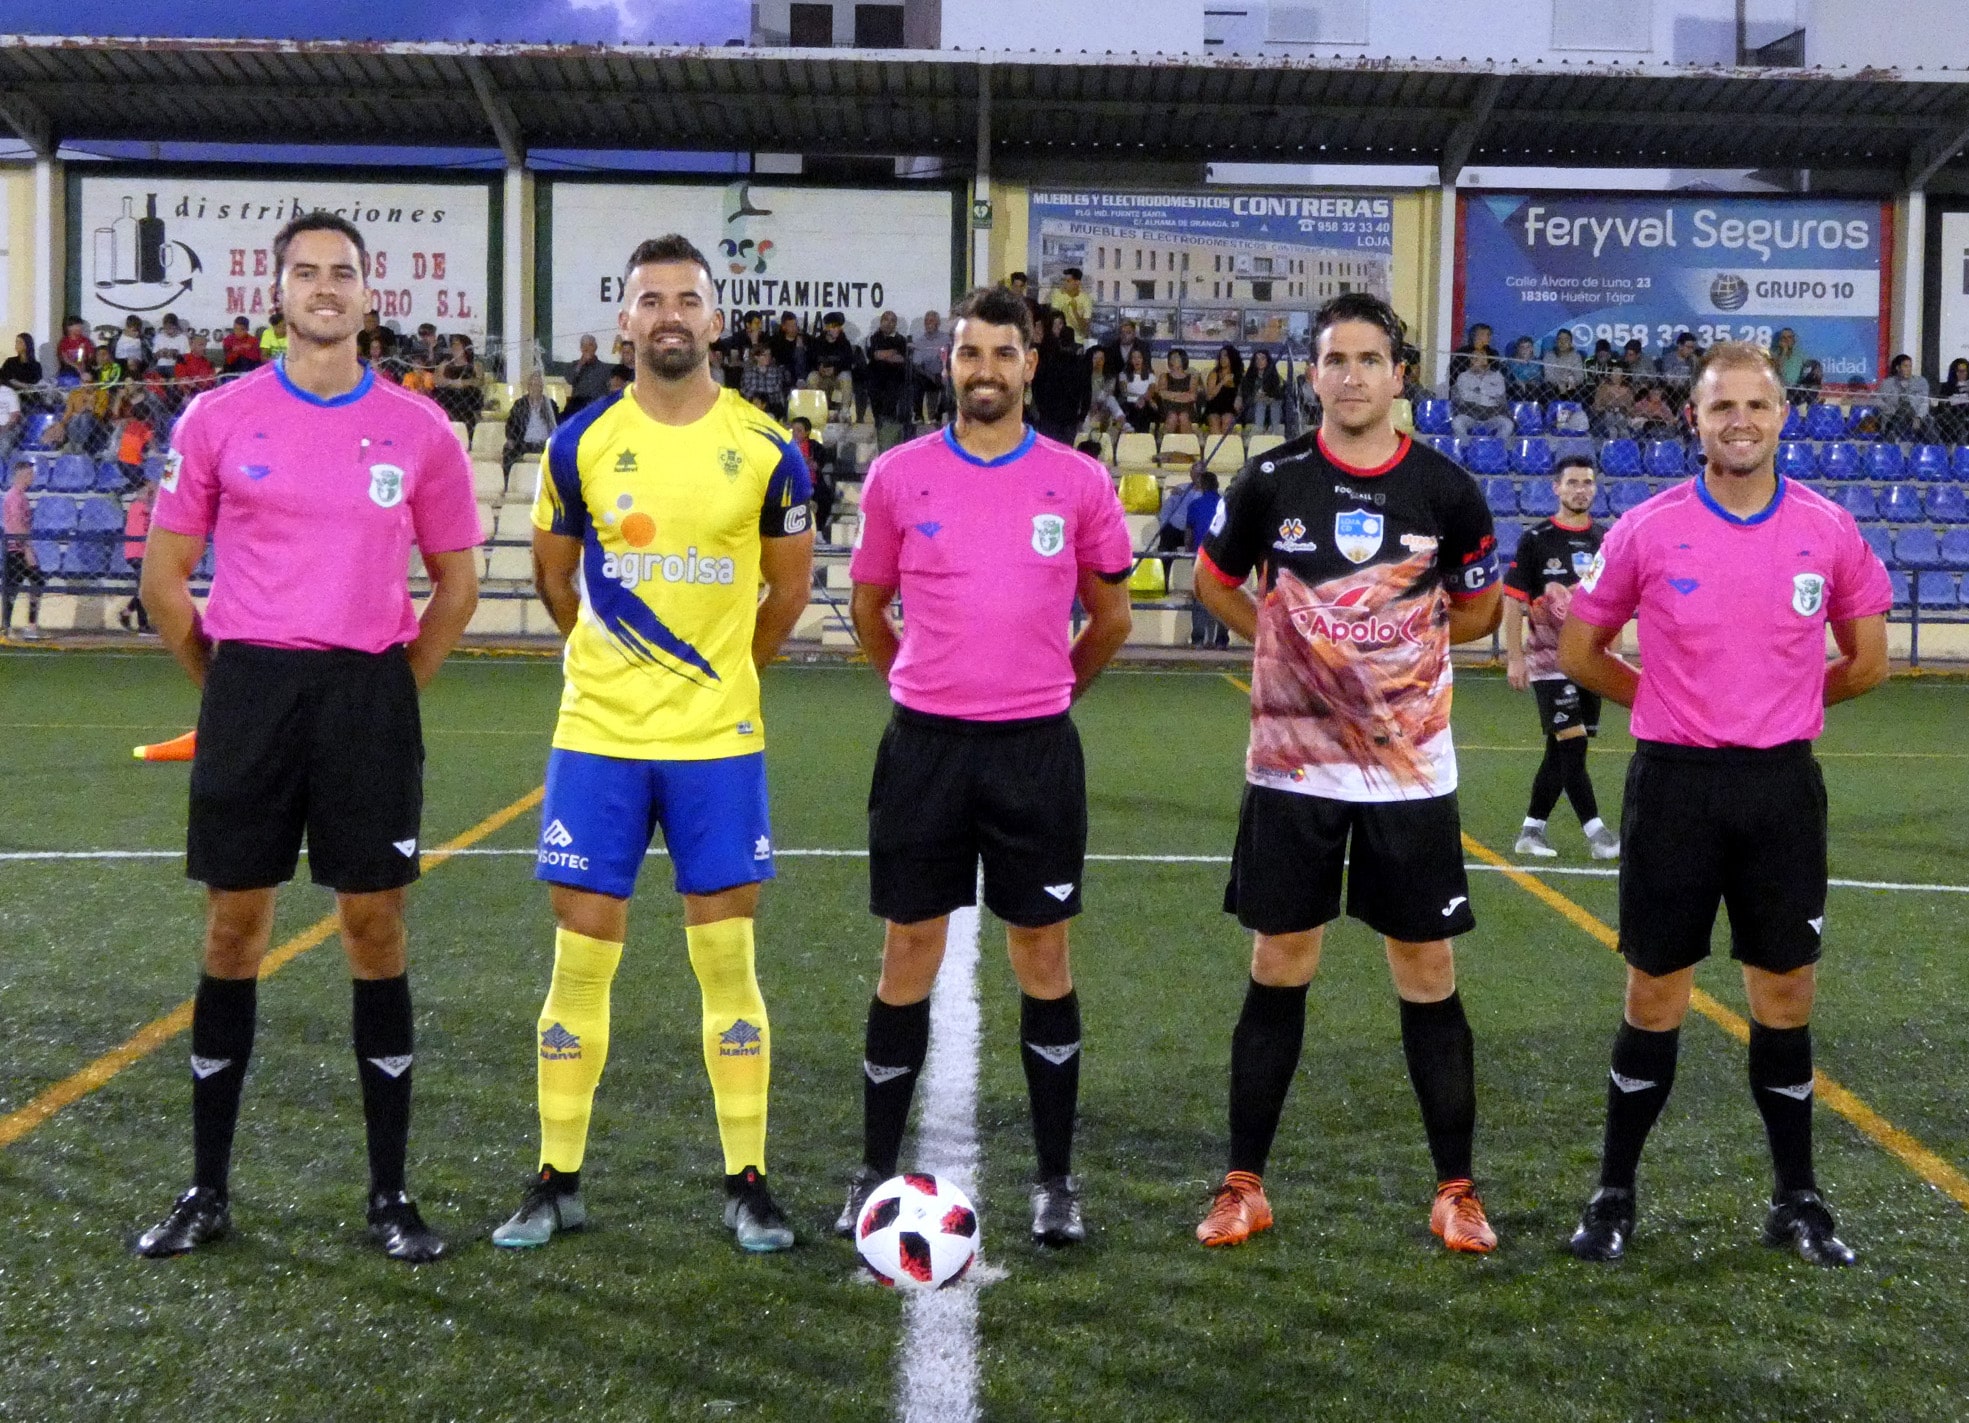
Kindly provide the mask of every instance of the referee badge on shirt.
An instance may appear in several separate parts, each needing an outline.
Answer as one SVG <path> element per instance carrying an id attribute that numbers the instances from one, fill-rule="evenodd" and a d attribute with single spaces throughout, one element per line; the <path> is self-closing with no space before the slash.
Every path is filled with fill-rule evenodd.
<path id="1" fill-rule="evenodd" d="M 1802 616 L 1811 616 L 1817 613 L 1823 605 L 1825 581 L 1824 576 L 1814 573 L 1801 573 L 1794 575 L 1792 605 L 1795 612 Z"/>
<path id="2" fill-rule="evenodd" d="M 371 499 L 378 507 L 386 509 L 395 507 L 402 502 L 404 491 L 404 471 L 394 464 L 376 464 L 370 466 L 371 481 L 369 493 Z"/>
<path id="3" fill-rule="evenodd" d="M 1037 553 L 1049 557 L 1059 554 L 1065 546 L 1065 522 L 1063 517 L 1055 514 L 1040 514 L 1033 517 L 1032 546 Z"/>
<path id="4" fill-rule="evenodd" d="M 1351 562 L 1359 565 L 1367 562 L 1381 549 L 1385 523 L 1383 515 L 1359 509 L 1337 512 L 1335 519 L 1335 548 Z"/>

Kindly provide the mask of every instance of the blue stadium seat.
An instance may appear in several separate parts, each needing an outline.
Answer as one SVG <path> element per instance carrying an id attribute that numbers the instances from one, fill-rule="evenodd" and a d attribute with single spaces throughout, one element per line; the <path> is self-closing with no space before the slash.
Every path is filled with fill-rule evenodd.
<path id="1" fill-rule="evenodd" d="M 1791 479 L 1810 479 L 1816 477 L 1818 470 L 1810 446 L 1800 441 L 1787 439 L 1779 443 L 1776 458 L 1776 469 L 1779 474 Z"/>
<path id="2" fill-rule="evenodd" d="M 208 543 L 205 551 L 193 573 L 193 579 L 203 582 L 209 582 L 213 576 L 214 558 L 214 547 Z"/>
<path id="3" fill-rule="evenodd" d="M 1555 461 L 1551 448 L 1546 439 L 1533 437 L 1516 439 L 1511 445 L 1510 460 L 1513 470 L 1519 474 L 1549 478 L 1553 470 Z"/>
<path id="4" fill-rule="evenodd" d="M 1949 451 L 1946 446 L 1937 444 L 1918 444 L 1913 448 L 1909 461 L 1909 466 L 1914 479 L 1931 482 L 1946 479 L 1949 473 Z"/>
<path id="5" fill-rule="evenodd" d="M 1843 412 L 1836 406 L 1823 403 L 1817 403 L 1808 407 L 1804 420 L 1805 437 L 1815 441 L 1842 440 L 1846 434 L 1846 421 Z"/>
<path id="6" fill-rule="evenodd" d="M 50 491 L 62 493 L 85 493 L 95 489 L 96 471 L 94 462 L 85 455 L 62 455 L 53 461 L 47 476 L 47 487 Z"/>
<path id="7" fill-rule="evenodd" d="M 1871 486 L 1864 484 L 1850 484 L 1842 487 L 1835 495 L 1835 501 L 1858 521 L 1864 523 L 1878 520 L 1880 516 L 1874 491 Z"/>
<path id="8" fill-rule="evenodd" d="M 1582 457 L 1593 463 L 1597 463 L 1597 444 L 1590 436 L 1570 436 L 1548 437 L 1555 464 L 1569 457 Z"/>
<path id="9" fill-rule="evenodd" d="M 1865 541 L 1882 563 L 1890 565 L 1893 561 L 1891 538 L 1887 530 L 1877 525 L 1863 527 L 1862 532 Z"/>
<path id="10" fill-rule="evenodd" d="M 1471 473 L 1481 475 L 1505 474 L 1511 468 L 1508 449 L 1503 438 L 1492 436 L 1472 436 L 1466 442 L 1464 464 Z"/>
<path id="11" fill-rule="evenodd" d="M 1514 553 L 1524 533 L 1524 525 L 1516 519 L 1505 518 L 1497 520 L 1494 527 L 1494 533 L 1500 553 L 1508 549 Z"/>
<path id="12" fill-rule="evenodd" d="M 95 495 L 79 502 L 77 531 L 99 535 L 96 539 L 76 541 L 72 546 L 65 571 L 86 576 L 98 576 L 112 571 L 113 553 L 119 550 L 125 522 L 122 509 L 114 499 L 101 495 Z"/>
<path id="13" fill-rule="evenodd" d="M 1614 478 L 1637 477 L 1643 473 L 1640 451 L 1635 441 L 1631 439 L 1609 439 L 1600 448 L 1600 467 L 1603 473 Z"/>
<path id="14" fill-rule="evenodd" d="M 1578 432 L 1586 429 L 1588 423 L 1584 406 L 1581 402 L 1569 400 L 1553 400 L 1545 409 L 1545 424 L 1548 431 L 1555 432 L 1568 429 Z"/>
<path id="15" fill-rule="evenodd" d="M 1460 437 L 1451 435 L 1437 437 L 1439 442 L 1437 447 L 1440 453 L 1460 465 L 1464 465 L 1467 441 Z"/>
<path id="16" fill-rule="evenodd" d="M 1844 441 L 1821 445 L 1818 454 L 1818 462 L 1824 477 L 1830 480 L 1852 480 L 1862 477 L 1863 469 L 1859 446 Z"/>
<path id="17" fill-rule="evenodd" d="M 97 463 L 95 489 L 99 493 L 119 494 L 128 487 L 124 466 L 112 459 L 104 459 Z"/>
<path id="18" fill-rule="evenodd" d="M 1928 518 L 1936 523 L 1957 524 L 1969 523 L 1969 501 L 1962 486 L 1950 483 L 1937 485 L 1928 490 L 1926 501 L 1926 513 Z"/>
<path id="19" fill-rule="evenodd" d="M 21 436 L 18 443 L 20 449 L 32 451 L 45 451 L 53 448 L 48 438 L 49 433 L 58 422 L 55 412 L 43 410 L 24 416 Z"/>
<path id="20" fill-rule="evenodd" d="M 1900 445 L 1889 441 L 1866 446 L 1866 464 L 1869 477 L 1877 481 L 1887 481 L 1903 478 L 1906 473 L 1906 463 Z"/>
<path id="21" fill-rule="evenodd" d="M 1910 484 L 1889 484 L 1885 489 L 1880 504 L 1880 517 L 1890 523 L 1911 523 L 1925 518 L 1919 490 Z"/>
<path id="22" fill-rule="evenodd" d="M 1691 438 L 1685 442 L 1686 450 L 1684 465 L 1684 474 L 1700 476 L 1706 469 L 1706 455 L 1699 439 Z"/>
<path id="23" fill-rule="evenodd" d="M 1602 482 L 1597 486 L 1594 501 L 1589 512 L 1592 517 L 1598 519 L 1611 519 L 1616 513 L 1611 500 L 1608 483 Z"/>
<path id="24" fill-rule="evenodd" d="M 1805 419 L 1799 407 L 1791 406 L 1780 433 L 1781 440 L 1799 440 L 1808 438 Z"/>
<path id="25" fill-rule="evenodd" d="M 1941 571 L 1928 571 L 1921 574 L 1918 603 L 1922 609 L 1952 609 L 1958 606 L 1957 580 L 1953 573 Z"/>
<path id="26" fill-rule="evenodd" d="M 1632 510 L 1649 497 L 1649 489 L 1646 481 L 1638 478 L 1624 478 L 1610 481 L 1607 487 L 1610 504 L 1615 514 L 1623 514 Z"/>
<path id="27" fill-rule="evenodd" d="M 1518 502 L 1515 482 L 1507 477 L 1493 476 L 1481 481 L 1487 505 L 1494 517 L 1516 514 Z"/>
<path id="28" fill-rule="evenodd" d="M 1895 563 L 1904 568 L 1915 569 L 1929 569 L 1942 567 L 1943 563 L 1939 542 L 1933 530 L 1924 526 L 1915 526 L 1900 531 L 1893 543 Z"/>
<path id="29" fill-rule="evenodd" d="M 1524 514 L 1536 518 L 1548 518 L 1557 513 L 1559 508 L 1557 496 L 1551 483 L 1544 480 L 1530 480 L 1522 483 L 1519 488 L 1519 508 Z"/>
<path id="30" fill-rule="evenodd" d="M 1426 397 L 1417 402 L 1414 414 L 1415 428 L 1418 433 L 1436 435 L 1446 435 L 1453 432 L 1451 406 L 1449 400 L 1433 397 Z"/>
<path id="31" fill-rule="evenodd" d="M 1847 412 L 1846 429 L 1848 438 L 1864 440 L 1879 439 L 1880 416 L 1878 408 L 1870 405 L 1860 404 L 1854 406 Z M 1861 427 L 1869 424 L 1873 427 L 1870 431 Z"/>
<path id="32" fill-rule="evenodd" d="M 75 501 L 66 495 L 50 494 L 37 499 L 32 506 L 31 530 L 36 537 L 33 546 L 38 563 L 44 570 L 60 571 L 67 541 L 57 536 L 71 535 L 76 526 L 77 515 Z"/>
<path id="33" fill-rule="evenodd" d="M 1890 569 L 1889 574 L 1893 605 L 1896 609 L 1910 607 L 1910 589 L 1907 575 L 1895 569 Z"/>
<path id="34" fill-rule="evenodd" d="M 1519 401 L 1511 404 L 1511 412 L 1516 434 L 1522 437 L 1536 436 L 1544 433 L 1544 419 L 1542 409 L 1535 401 Z"/>
<path id="35" fill-rule="evenodd" d="M 1669 440 L 1658 439 L 1649 441 L 1645 449 L 1644 468 L 1649 477 L 1667 479 L 1680 477 L 1684 471 L 1684 452 L 1681 440 Z"/>
<path id="36" fill-rule="evenodd" d="M 1954 477 L 1959 481 L 1969 483 L 1969 442 L 1955 448 L 1953 460 L 1953 469 Z"/>
<path id="37" fill-rule="evenodd" d="M 1946 566 L 1959 569 L 1969 569 L 1969 528 L 1953 528 L 1944 532 L 1940 544 L 1940 555 L 1942 563 Z"/>

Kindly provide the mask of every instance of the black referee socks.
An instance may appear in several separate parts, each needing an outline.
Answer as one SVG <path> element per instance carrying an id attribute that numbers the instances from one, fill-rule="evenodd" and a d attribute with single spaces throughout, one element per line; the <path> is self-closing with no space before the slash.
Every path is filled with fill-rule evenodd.
<path id="1" fill-rule="evenodd" d="M 1632 1192 L 1644 1143 L 1668 1099 L 1675 1077 L 1679 1045 L 1679 1028 L 1659 1032 L 1642 1029 L 1623 1020 L 1614 1040 L 1607 1097 L 1607 1108 L 1600 1185 Z"/>
<path id="2" fill-rule="evenodd" d="M 1430 1004 L 1400 1000 L 1401 1033 L 1410 1079 L 1419 1104 L 1438 1183 L 1472 1177 L 1473 1138 L 1476 1114 L 1473 1037 L 1458 993 L 1453 991 L 1447 998 Z"/>
<path id="3" fill-rule="evenodd" d="M 1309 985 L 1271 987 L 1252 980 L 1232 1040 L 1230 1100 L 1230 1170 L 1263 1176 L 1283 1108 L 1302 1050 Z"/>
<path id="4" fill-rule="evenodd" d="M 1813 1064 L 1810 1026 L 1776 1029 L 1751 1021 L 1747 1067 L 1755 1101 L 1764 1121 L 1772 1155 L 1777 1195 L 1796 1190 L 1817 1190 L 1812 1155 Z"/>
<path id="5" fill-rule="evenodd" d="M 413 1016 L 407 974 L 388 979 L 352 981 L 352 1036 L 360 1076 L 371 1178 L 371 1193 L 394 1193 L 404 1191 L 412 1080 L 413 1046 Z"/>
<path id="6" fill-rule="evenodd" d="M 1020 1018 L 1021 1056 L 1028 1088 L 1039 1180 L 1048 1180 L 1069 1174 L 1077 1103 L 1081 1054 L 1081 1022 L 1077 993 L 1072 990 L 1058 999 L 1038 999 L 1022 993 Z"/>
<path id="7" fill-rule="evenodd" d="M 194 1185 L 223 1191 L 227 1188 L 232 1147 L 244 1081 L 255 1035 L 257 978 L 225 979 L 202 975 L 196 992 L 192 1016 L 190 1062 L 193 1078 Z"/>
<path id="8" fill-rule="evenodd" d="M 931 1008 L 928 997 L 914 1004 L 891 1005 L 872 997 L 865 1034 L 864 1079 L 864 1163 L 885 1179 L 895 1174 L 916 1084 L 927 1054 Z"/>

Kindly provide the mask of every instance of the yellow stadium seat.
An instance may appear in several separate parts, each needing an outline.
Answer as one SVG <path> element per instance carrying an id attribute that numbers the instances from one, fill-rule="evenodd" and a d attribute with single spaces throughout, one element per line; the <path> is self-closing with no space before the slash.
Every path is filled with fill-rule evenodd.
<path id="1" fill-rule="evenodd" d="M 1247 459 L 1254 459 L 1286 442 L 1283 435 L 1268 432 L 1250 436 L 1247 442 Z"/>
<path id="2" fill-rule="evenodd" d="M 1398 398 L 1392 402 L 1391 415 L 1394 428 L 1403 433 L 1414 433 L 1414 414 L 1412 402 L 1405 398 Z"/>
<path id="3" fill-rule="evenodd" d="M 1209 436 L 1205 469 L 1221 476 L 1235 473 L 1244 463 L 1246 456 L 1244 439 L 1234 433 L 1223 437 Z"/>
<path id="4" fill-rule="evenodd" d="M 452 420 L 450 424 L 450 428 L 462 447 L 469 449 L 471 441 L 471 430 L 463 421 Z"/>
<path id="5" fill-rule="evenodd" d="M 486 383 L 483 410 L 487 416 L 502 420 L 509 411 L 515 397 L 515 387 L 508 383 L 500 380 Z"/>
<path id="6" fill-rule="evenodd" d="M 1161 560 L 1153 557 L 1139 559 L 1129 580 L 1130 595 L 1135 598 L 1160 598 L 1166 594 L 1167 589 L 1164 566 Z"/>
<path id="7" fill-rule="evenodd" d="M 1156 475 L 1148 473 L 1124 473 L 1119 480 L 1119 493 L 1125 512 L 1133 514 L 1158 514 L 1161 507 L 1160 481 Z"/>
<path id="8" fill-rule="evenodd" d="M 557 406 L 564 409 L 571 390 L 569 382 L 563 377 L 548 376 L 543 379 L 543 391 Z"/>
<path id="9" fill-rule="evenodd" d="M 797 389 L 790 392 L 788 398 L 788 419 L 803 418 L 808 420 L 811 428 L 817 432 L 827 425 L 828 408 L 826 392 L 815 389 Z"/>
<path id="10" fill-rule="evenodd" d="M 532 577 L 532 557 L 530 547 L 501 545 L 492 547 L 489 552 L 487 578 L 497 581 L 531 582 Z"/>
<path id="11" fill-rule="evenodd" d="M 1185 465 L 1200 455 L 1202 451 L 1198 436 L 1194 432 L 1166 433 L 1162 439 L 1160 447 L 1161 462 L 1165 465 L 1180 463 Z"/>
<path id="12" fill-rule="evenodd" d="M 473 431 L 470 453 L 474 459 L 501 459 L 505 444 L 505 426 L 503 420 L 487 418 L 480 421 Z"/>
<path id="13" fill-rule="evenodd" d="M 490 458 L 474 458 L 472 462 L 475 492 L 480 501 L 493 502 L 499 499 L 505 484 L 501 459 L 495 456 Z"/>
<path id="14" fill-rule="evenodd" d="M 535 499 L 541 466 L 537 460 L 515 462 L 506 490 L 505 502 L 531 505 Z"/>
<path id="15" fill-rule="evenodd" d="M 1156 445 L 1153 435 L 1147 432 L 1128 431 L 1120 436 L 1115 451 L 1115 465 L 1123 471 L 1134 469 L 1154 469 L 1156 465 Z"/>

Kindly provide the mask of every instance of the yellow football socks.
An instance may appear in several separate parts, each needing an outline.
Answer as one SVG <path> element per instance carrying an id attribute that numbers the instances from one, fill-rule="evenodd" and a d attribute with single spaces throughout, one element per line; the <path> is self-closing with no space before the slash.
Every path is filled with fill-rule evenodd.
<path id="1" fill-rule="evenodd" d="M 594 1096 L 608 1056 L 611 982 L 620 962 L 623 945 L 557 929 L 555 962 L 548 995 L 538 1022 L 538 1094 L 542 1141 L 541 1164 L 565 1172 L 579 1171 L 583 1161 Z"/>
<path id="2" fill-rule="evenodd" d="M 748 917 L 686 927 L 691 963 L 701 989 L 703 1054 L 713 1091 L 727 1174 L 735 1174 L 752 1165 L 763 1172 L 770 1062 L 770 1028 L 754 970 L 754 925 Z"/>

